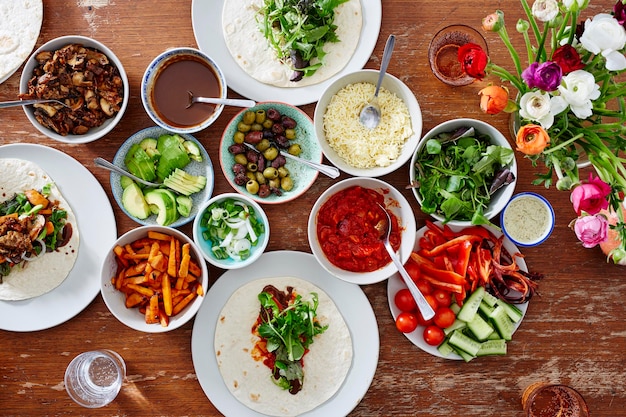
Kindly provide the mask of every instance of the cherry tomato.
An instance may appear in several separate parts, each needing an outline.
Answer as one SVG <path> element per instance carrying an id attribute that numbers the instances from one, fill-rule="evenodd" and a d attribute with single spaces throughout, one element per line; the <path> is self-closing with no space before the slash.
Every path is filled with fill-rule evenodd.
<path id="1" fill-rule="evenodd" d="M 402 312 L 397 316 L 396 321 L 396 326 L 398 330 L 404 333 L 409 333 L 415 330 L 418 325 L 418 321 L 417 317 L 414 313 L 406 312 Z"/>
<path id="2" fill-rule="evenodd" d="M 447 291 L 440 289 L 435 289 L 432 293 L 432 294 L 435 298 L 437 302 L 438 306 L 449 307 L 452 301 L 452 297 L 449 291 Z"/>
<path id="3" fill-rule="evenodd" d="M 415 281 L 416 285 L 424 295 L 431 294 L 433 290 L 431 284 L 427 281 L 423 279 L 419 279 Z"/>
<path id="4" fill-rule="evenodd" d="M 416 315 L 418 320 L 418 324 L 422 326 L 427 326 L 433 324 L 433 318 L 429 319 L 430 320 L 425 320 L 419 310 L 416 310 Z"/>
<path id="5" fill-rule="evenodd" d="M 435 297 L 431 294 L 425 294 L 424 296 L 429 305 L 431 306 L 433 310 L 436 310 L 440 306 L 437 301 Z"/>
<path id="6" fill-rule="evenodd" d="M 417 281 L 418 280 L 420 276 L 420 272 L 419 267 L 414 261 L 408 261 L 404 266 L 406 270 L 409 275 L 413 280 L 413 281 Z"/>
<path id="7" fill-rule="evenodd" d="M 413 297 L 408 289 L 404 288 L 397 292 L 394 298 L 394 302 L 397 308 L 404 312 L 412 312 L 417 308 L 416 303 Z"/>
<path id="8" fill-rule="evenodd" d="M 432 346 L 437 346 L 442 343 L 445 337 L 443 330 L 439 327 L 434 325 L 430 325 L 425 328 L 423 335 L 424 339 L 426 343 Z"/>
<path id="9" fill-rule="evenodd" d="M 452 309 L 448 307 L 440 307 L 435 311 L 435 315 L 433 320 L 435 324 L 439 327 L 444 329 L 450 326 L 455 322 L 456 316 Z"/>

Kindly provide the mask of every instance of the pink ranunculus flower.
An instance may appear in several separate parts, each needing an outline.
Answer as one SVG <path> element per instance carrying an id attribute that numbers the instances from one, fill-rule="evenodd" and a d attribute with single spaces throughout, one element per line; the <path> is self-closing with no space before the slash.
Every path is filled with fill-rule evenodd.
<path id="1" fill-rule="evenodd" d="M 600 214 L 595 215 L 585 216 L 577 218 L 574 224 L 574 230 L 577 237 L 585 248 L 592 248 L 601 243 L 605 242 L 608 237 L 608 233 L 609 227 L 607 218 Z"/>
<path id="2" fill-rule="evenodd" d="M 611 187 L 598 177 L 594 177 L 592 173 L 590 173 L 588 181 L 576 187 L 572 192 L 570 198 L 575 212 L 580 216 L 583 211 L 591 215 L 596 215 L 599 211 L 608 207 L 608 201 L 607 197 L 611 192 Z"/>

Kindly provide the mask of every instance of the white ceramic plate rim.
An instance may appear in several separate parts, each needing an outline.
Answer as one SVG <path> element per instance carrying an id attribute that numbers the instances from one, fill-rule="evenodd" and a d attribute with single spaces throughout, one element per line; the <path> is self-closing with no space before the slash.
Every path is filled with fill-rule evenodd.
<path id="1" fill-rule="evenodd" d="M 24 332 L 42 330 L 61 324 L 70 319 L 87 307 L 100 291 L 100 266 L 108 250 L 117 238 L 117 227 L 112 207 L 104 190 L 96 178 L 80 163 L 63 152 L 42 145 L 32 144 L 12 144 L 0 146 L 0 158 L 17 158 L 35 162 L 51 176 L 76 215 L 80 235 L 79 254 L 75 265 L 64 282 L 50 292 L 35 298 L 21 301 L 0 301 L 0 329 Z"/>
<path id="2" fill-rule="evenodd" d="M 359 41 L 356 51 L 348 64 L 339 72 L 329 79 L 318 84 L 303 87 L 289 88 L 282 88 L 259 82 L 247 74 L 236 62 L 232 57 L 224 41 L 222 29 L 222 12 L 224 0 L 192 0 L 192 22 L 195 39 L 199 49 L 214 58 L 226 76 L 228 86 L 241 95 L 257 101 L 282 101 L 297 106 L 309 104 L 318 101 L 326 87 L 335 79 L 347 73 L 363 68 L 369 59 L 378 39 L 382 17 L 382 5 L 380 0 L 361 0 L 361 7 L 363 15 L 363 24 Z"/>
<path id="3" fill-rule="evenodd" d="M 333 397 L 313 410 L 302 416 L 310 416 L 348 415 L 359 403 L 369 388 L 376 370 L 379 354 L 379 336 L 376 318 L 370 303 L 360 287 L 337 279 L 326 272 L 317 262 L 311 254 L 291 251 L 277 251 L 265 253 L 252 265 L 246 268 L 230 270 L 220 277 L 207 293 L 206 298 L 196 316 L 192 333 L 192 358 L 198 380 L 208 398 L 219 411 L 225 415 L 236 415 L 240 417 L 263 416 L 240 403 L 229 391 L 220 375 L 214 351 L 214 338 L 216 322 L 223 307 L 234 291 L 249 282 L 262 278 L 286 276 L 299 278 L 309 281 L 324 290 L 333 300 L 343 316 L 349 328 L 352 338 L 354 352 L 352 365 L 344 383 Z"/>
<path id="4" fill-rule="evenodd" d="M 423 336 L 424 326 L 419 325 L 413 332 L 404 334 L 411 342 L 422 350 L 434 356 L 446 359 L 459 360 L 463 359 L 455 353 L 451 353 L 448 357 L 444 356 L 438 351 L 436 346 L 432 346 L 425 343 Z M 394 299 L 395 294 L 402 288 L 407 288 L 399 274 L 397 273 L 388 279 L 387 292 L 388 302 L 394 321 L 400 313 L 400 310 L 395 306 Z M 515 245 L 505 236 L 503 242 L 503 246 L 512 254 L 521 253 Z M 522 320 L 515 324 L 514 332 L 518 329 L 522 322 L 527 310 L 529 302 L 516 305 L 522 312 Z M 419 241 L 429 227 L 425 226 L 416 232 L 415 251 L 419 250 Z M 528 271 L 526 262 L 523 258 L 515 257 L 516 262 L 522 271 Z M 482 226 L 491 231 L 497 238 L 503 234 L 493 227 Z M 466 226 L 460 226 L 448 225 L 455 232 L 462 230 Z M 441 222 L 438 221 L 434 224 L 441 226 Z"/>

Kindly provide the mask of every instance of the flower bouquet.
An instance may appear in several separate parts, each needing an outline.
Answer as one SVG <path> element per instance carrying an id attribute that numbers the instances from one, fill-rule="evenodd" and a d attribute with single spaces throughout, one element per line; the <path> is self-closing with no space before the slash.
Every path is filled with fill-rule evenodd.
<path id="1" fill-rule="evenodd" d="M 478 80 L 493 74 L 517 90 L 512 100 L 507 86 L 490 85 L 480 91 L 480 106 L 487 114 L 496 114 L 502 111 L 513 113 L 516 121 L 516 148 L 537 165 L 540 161 L 547 169 L 532 182 L 550 187 L 555 176 L 558 190 L 573 190 L 572 199 L 580 221 L 579 227 L 593 218 L 598 222 L 593 223 L 605 232 L 599 234 L 600 238 L 583 240 L 584 233 L 576 233 L 586 247 L 614 239 L 609 256 L 615 263 L 626 263 L 626 226 L 622 209 L 626 187 L 626 172 L 624 152 L 626 148 L 626 84 L 625 80 L 626 60 L 626 0 L 618 0 L 610 13 L 600 13 L 579 24 L 581 13 L 591 0 L 537 0 L 530 6 L 527 0 L 520 0 L 527 18 L 517 21 L 516 30 L 524 38 L 528 64 L 523 66 L 522 59 L 513 46 L 506 27 L 502 10 L 484 17 L 482 24 L 484 30 L 497 33 L 506 46 L 514 64 L 515 71 L 510 71 L 492 62 L 478 45 L 468 44 L 459 49 L 458 58 L 467 73 Z M 598 174 L 581 183 L 579 177 L 579 161 L 588 160 Z M 588 197 L 584 192 L 595 188 L 594 198 L 600 197 L 606 204 L 593 203 L 600 209 L 589 212 L 581 208 Z M 612 225 L 598 220 L 598 216 L 617 216 Z"/>

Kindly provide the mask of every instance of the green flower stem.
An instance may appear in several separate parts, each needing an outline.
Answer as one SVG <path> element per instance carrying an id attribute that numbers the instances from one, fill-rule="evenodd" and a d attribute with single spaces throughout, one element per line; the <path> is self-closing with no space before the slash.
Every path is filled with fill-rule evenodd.
<path id="1" fill-rule="evenodd" d="M 522 6 L 531 25 L 535 38 L 539 41 L 541 35 L 539 34 L 541 33 L 532 13 L 532 11 L 527 1 L 528 0 L 521 0 L 521 2 Z"/>
<path id="2" fill-rule="evenodd" d="M 561 149 L 562 149 L 572 144 L 585 135 L 583 133 L 579 133 L 571 138 L 553 147 L 551 147 L 543 151 L 544 154 L 549 154 Z"/>
<path id="3" fill-rule="evenodd" d="M 501 25 L 503 26 L 497 32 L 503 42 L 507 48 L 512 59 L 518 75 L 520 78 L 522 72 L 520 60 L 519 56 L 516 51 L 511 42 L 505 25 Z"/>
<path id="4" fill-rule="evenodd" d="M 520 79 L 514 76 L 507 70 L 491 62 L 487 66 L 486 71 L 492 74 L 497 76 L 503 80 L 508 82 L 515 86 L 515 87 L 522 95 L 526 91 L 527 87 Z"/>

